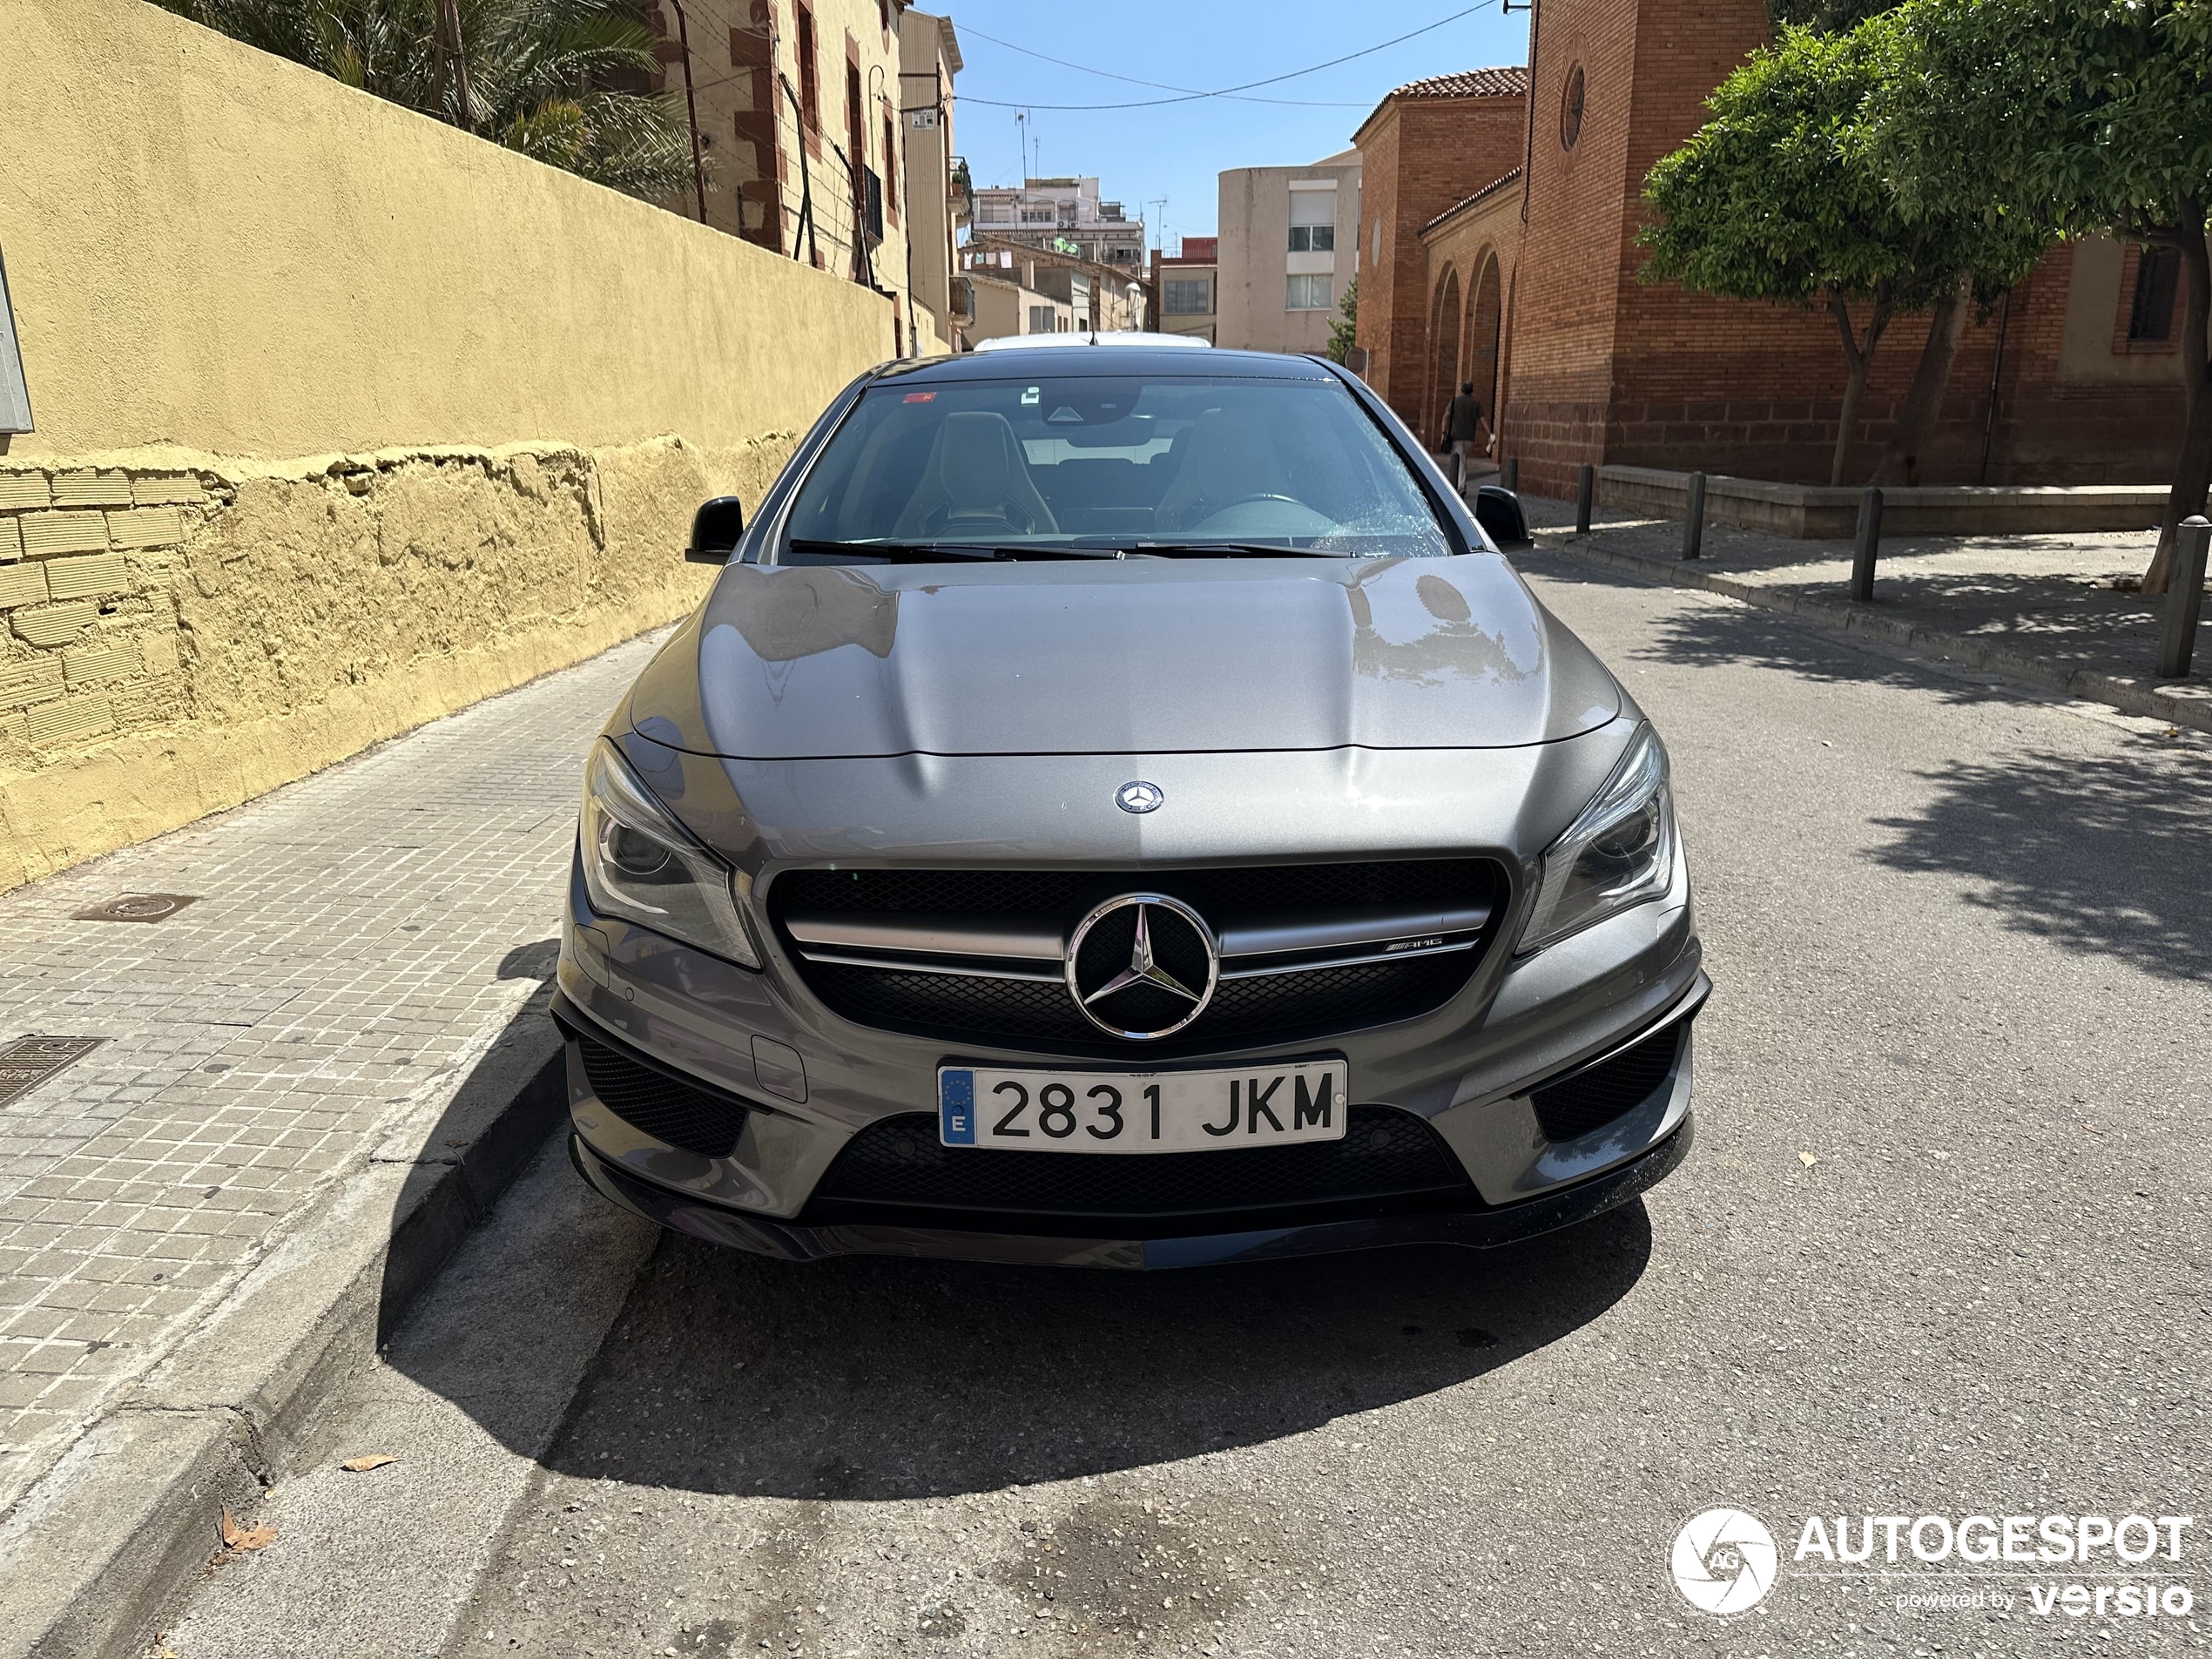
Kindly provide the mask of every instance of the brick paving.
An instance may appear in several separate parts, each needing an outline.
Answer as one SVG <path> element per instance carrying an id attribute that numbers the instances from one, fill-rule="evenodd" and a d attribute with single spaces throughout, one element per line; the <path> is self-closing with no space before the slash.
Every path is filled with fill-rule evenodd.
<path id="1" fill-rule="evenodd" d="M 0 1511 L 65 1449 L 77 1432 L 167 1352 L 336 1179 L 410 1115 L 439 1106 L 550 971 L 554 934 L 586 745 L 652 647 L 641 640 L 445 719 L 251 805 L 0 897 L 0 1045 L 26 1035 L 104 1038 L 102 1046 L 0 1109 Z M 128 893 L 192 894 L 199 899 L 160 923 L 77 921 L 71 914 Z"/>

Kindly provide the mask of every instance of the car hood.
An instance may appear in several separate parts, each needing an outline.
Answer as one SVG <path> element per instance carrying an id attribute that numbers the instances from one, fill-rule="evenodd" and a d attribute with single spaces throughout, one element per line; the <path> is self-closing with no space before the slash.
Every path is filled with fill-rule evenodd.
<path id="1" fill-rule="evenodd" d="M 1049 562 L 948 566 L 726 568 L 705 607 L 661 652 L 632 693 L 631 722 L 641 733 L 692 752 L 759 760 L 904 755 L 1080 754 L 1514 746 L 1570 738 L 1615 718 L 1622 696 L 1611 676 L 1533 597 L 1501 557 L 1483 554 L 1441 559 Z"/>

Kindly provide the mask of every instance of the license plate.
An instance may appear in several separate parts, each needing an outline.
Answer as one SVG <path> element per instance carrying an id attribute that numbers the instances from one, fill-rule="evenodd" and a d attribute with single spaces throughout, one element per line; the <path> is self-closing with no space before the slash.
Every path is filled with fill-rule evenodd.
<path id="1" fill-rule="evenodd" d="M 1063 1071 L 940 1068 L 941 1141 L 943 1145 L 1110 1155 L 1209 1150 L 1341 1139 L 1346 1131 L 1348 1067 L 1342 1060 L 1320 1060 L 1222 1069 L 1152 1072 Z"/>

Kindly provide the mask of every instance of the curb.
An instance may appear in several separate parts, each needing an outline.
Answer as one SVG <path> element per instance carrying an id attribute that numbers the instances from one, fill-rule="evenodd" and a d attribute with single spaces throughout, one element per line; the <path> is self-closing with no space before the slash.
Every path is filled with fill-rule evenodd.
<path id="1" fill-rule="evenodd" d="M 24 1495 L 0 1528 L 0 1652 L 7 1659 L 138 1659 L 157 1620 L 171 1609 L 217 1549 L 218 1505 L 241 1513 L 281 1476 L 319 1407 L 382 1343 L 474 1226 L 482 1223 L 567 1112 L 561 1041 L 548 1017 L 551 985 L 534 995 L 476 1062 L 424 1134 L 420 1116 L 379 1147 L 255 1265 L 180 1346 L 103 1417 Z"/>
<path id="2" fill-rule="evenodd" d="M 2184 680 L 2131 679 L 2082 669 L 2065 669 L 2014 649 L 1882 617 L 1861 604 L 1811 598 L 1732 578 L 1676 561 L 1626 553 L 1575 541 L 1537 541 L 1535 550 L 1639 577 L 1661 584 L 1711 591 L 1761 609 L 1789 614 L 1826 628 L 1897 646 L 2071 697 L 2212 734 L 2212 684 L 2201 675 Z"/>

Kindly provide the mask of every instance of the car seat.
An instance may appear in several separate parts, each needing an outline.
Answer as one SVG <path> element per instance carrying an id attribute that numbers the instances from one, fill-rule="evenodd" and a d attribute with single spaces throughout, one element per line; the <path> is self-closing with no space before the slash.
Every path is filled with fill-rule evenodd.
<path id="1" fill-rule="evenodd" d="M 988 410 L 949 414 L 943 421 L 914 494 L 894 526 L 894 536 L 900 539 L 988 535 L 996 532 L 1017 534 L 1058 533 L 1059 526 L 1033 481 L 1015 429 L 1003 415 Z"/>

